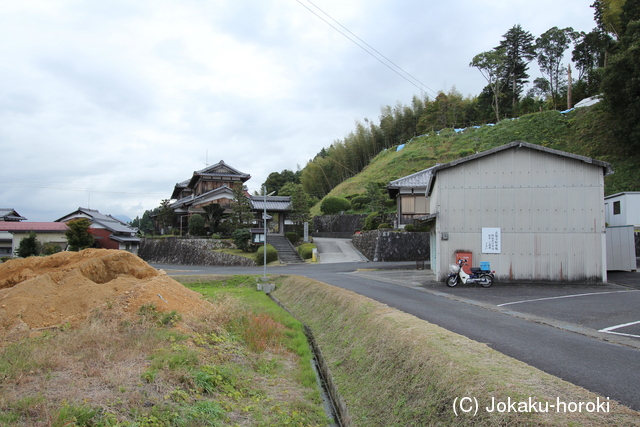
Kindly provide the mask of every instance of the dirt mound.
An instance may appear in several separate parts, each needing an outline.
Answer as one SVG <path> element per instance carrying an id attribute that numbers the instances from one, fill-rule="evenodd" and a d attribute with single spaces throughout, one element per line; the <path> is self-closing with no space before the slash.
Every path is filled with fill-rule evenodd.
<path id="1" fill-rule="evenodd" d="M 10 335 L 68 323 L 72 325 L 87 318 L 94 309 L 120 310 L 124 316 L 135 317 L 142 305 L 152 304 L 161 312 L 176 311 L 183 316 L 200 316 L 212 307 L 200 294 L 190 290 L 129 252 L 103 249 L 88 249 L 80 252 L 63 252 L 50 256 L 11 260 L 0 265 L 0 335 Z"/>

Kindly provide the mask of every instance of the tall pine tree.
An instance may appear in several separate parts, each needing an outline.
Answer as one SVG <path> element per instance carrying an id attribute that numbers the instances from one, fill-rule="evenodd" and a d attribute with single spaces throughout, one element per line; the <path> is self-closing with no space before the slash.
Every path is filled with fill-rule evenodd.
<path id="1" fill-rule="evenodd" d="M 512 115 L 516 113 L 516 107 L 524 86 L 528 81 L 529 76 L 527 72 L 530 63 L 535 57 L 534 36 L 529 32 L 523 30 L 519 24 L 514 26 L 503 35 L 503 39 L 500 44 L 496 49 L 503 49 L 506 56 L 506 65 L 505 70 L 506 74 L 503 78 L 506 80 L 504 92 L 511 100 L 511 109 Z"/>

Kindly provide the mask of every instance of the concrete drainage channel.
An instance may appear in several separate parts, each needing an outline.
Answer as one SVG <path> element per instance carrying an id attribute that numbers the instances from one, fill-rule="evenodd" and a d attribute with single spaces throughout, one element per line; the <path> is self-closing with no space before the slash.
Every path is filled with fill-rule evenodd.
<path id="1" fill-rule="evenodd" d="M 331 427 L 349 427 L 347 411 L 346 406 L 339 395 L 336 387 L 334 383 L 327 364 L 315 339 L 310 328 L 302 322 L 309 345 L 312 351 L 313 357 L 312 363 L 321 392 L 324 408 L 327 415 L 332 420 Z M 274 289 L 270 286 L 266 289 L 263 283 L 261 290 L 268 290 L 267 295 L 279 306 L 295 318 L 299 320 L 295 314 L 290 310 L 280 301 L 269 292 Z"/>

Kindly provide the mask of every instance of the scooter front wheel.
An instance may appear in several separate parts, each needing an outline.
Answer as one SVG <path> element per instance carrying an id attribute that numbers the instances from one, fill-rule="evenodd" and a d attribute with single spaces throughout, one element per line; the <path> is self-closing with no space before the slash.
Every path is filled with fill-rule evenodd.
<path id="1" fill-rule="evenodd" d="M 458 283 L 458 276 L 456 275 L 452 275 L 448 277 L 446 282 L 448 287 L 455 287 Z"/>
<path id="2" fill-rule="evenodd" d="M 480 282 L 481 286 L 487 288 L 492 286 L 493 282 L 493 276 L 489 274 L 486 274 L 481 277 L 481 281 Z"/>

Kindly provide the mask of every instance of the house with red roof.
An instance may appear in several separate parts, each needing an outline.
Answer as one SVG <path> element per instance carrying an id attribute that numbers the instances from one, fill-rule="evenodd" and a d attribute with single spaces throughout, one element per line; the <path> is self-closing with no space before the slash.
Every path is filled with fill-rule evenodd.
<path id="1" fill-rule="evenodd" d="M 138 229 L 127 224 L 110 215 L 103 214 L 96 210 L 84 208 L 78 208 L 77 210 L 56 220 L 57 223 L 66 223 L 72 220 L 83 218 L 87 219 L 92 223 L 88 231 L 94 235 L 95 240 L 94 247 L 100 248 L 125 250 L 137 254 L 141 239 L 137 235 Z"/>
<path id="2" fill-rule="evenodd" d="M 68 245 L 65 233 L 68 229 L 65 223 L 55 222 L 33 222 L 13 220 L 0 221 L 0 256 L 17 256 L 17 251 L 21 240 L 26 237 L 33 231 L 37 236 L 37 240 L 41 243 L 51 243 L 59 245 L 62 250 L 66 250 Z"/>

